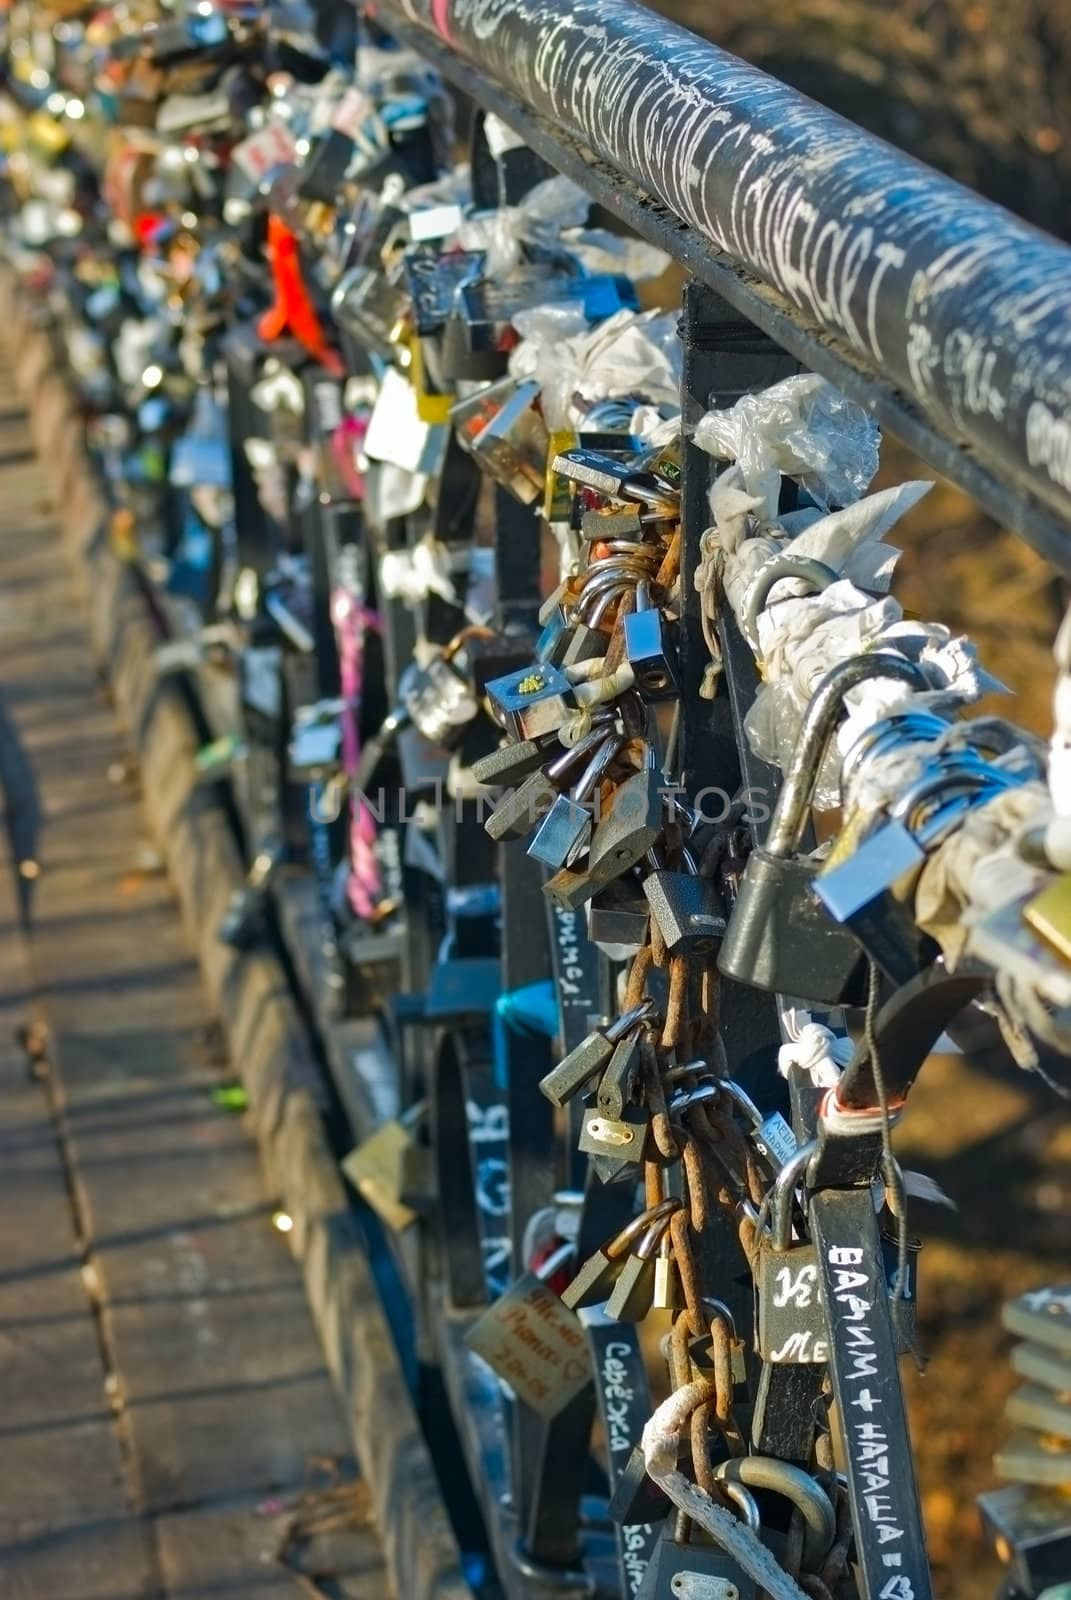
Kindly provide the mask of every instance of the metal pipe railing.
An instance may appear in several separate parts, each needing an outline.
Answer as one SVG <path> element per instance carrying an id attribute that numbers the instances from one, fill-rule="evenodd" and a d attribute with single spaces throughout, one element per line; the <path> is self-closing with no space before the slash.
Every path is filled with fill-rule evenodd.
<path id="1" fill-rule="evenodd" d="M 376 17 L 422 47 L 438 65 L 460 57 L 575 146 L 578 142 L 729 257 L 732 265 L 766 285 L 802 325 L 839 346 L 879 386 L 893 386 L 933 424 L 946 449 L 934 465 L 956 478 L 954 450 L 962 446 L 1021 495 L 1034 497 L 1064 520 L 1071 516 L 1071 249 L 779 82 L 629 0 L 377 0 Z M 1071 538 L 1050 528 L 1033 541 L 1066 570 Z M 577 175 L 577 161 L 562 160 L 563 169 Z"/>

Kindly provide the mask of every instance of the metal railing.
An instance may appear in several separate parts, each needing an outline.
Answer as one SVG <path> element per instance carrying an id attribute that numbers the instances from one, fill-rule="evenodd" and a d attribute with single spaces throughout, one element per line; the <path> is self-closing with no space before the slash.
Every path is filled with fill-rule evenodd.
<path id="1" fill-rule="evenodd" d="M 784 349 L 863 404 L 886 428 L 1067 574 L 1071 562 L 1071 249 L 758 70 L 628 0 L 378 0 L 376 16 L 390 31 L 426 55 L 450 82 L 512 125 L 549 164 L 570 176 L 638 233 L 661 246 Z"/>

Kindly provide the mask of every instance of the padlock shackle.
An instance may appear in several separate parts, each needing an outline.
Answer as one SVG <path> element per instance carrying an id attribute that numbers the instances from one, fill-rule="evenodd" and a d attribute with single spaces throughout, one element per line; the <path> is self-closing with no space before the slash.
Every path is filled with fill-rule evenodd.
<path id="1" fill-rule="evenodd" d="M 624 1012 L 604 1030 L 605 1036 L 609 1042 L 615 1044 L 625 1037 L 631 1029 L 654 1014 L 655 1009 L 654 1000 L 646 998 Z"/>
<path id="2" fill-rule="evenodd" d="M 587 613 L 584 619 L 590 627 L 598 627 L 614 602 L 631 592 L 634 580 L 631 576 L 626 575 L 617 579 L 615 583 L 600 593 L 594 604 Z"/>
<path id="3" fill-rule="evenodd" d="M 729 1325 L 731 1339 L 736 1340 L 737 1332 L 735 1317 L 726 1302 L 716 1297 L 703 1295 L 700 1300 L 704 1310 L 711 1310 L 711 1321 L 716 1317 L 722 1319 Z"/>
<path id="4" fill-rule="evenodd" d="M 794 578 L 807 583 L 814 592 L 822 592 L 839 580 L 839 574 L 829 565 L 811 557 L 784 553 L 773 557 L 759 569 L 748 588 L 744 602 L 741 629 L 754 652 L 758 655 L 758 620 L 775 585 L 783 579 Z"/>
<path id="5" fill-rule="evenodd" d="M 652 1251 L 668 1225 L 673 1214 L 682 1207 L 682 1201 L 676 1197 L 668 1197 L 642 1212 L 623 1227 L 604 1248 L 604 1252 L 610 1260 L 616 1260 L 627 1252 L 635 1240 L 642 1235 L 646 1236 L 656 1229 Z"/>
<path id="6" fill-rule="evenodd" d="M 591 564 L 574 607 L 574 611 L 577 615 L 608 587 L 623 583 L 634 586 L 647 571 L 647 565 L 630 556 L 612 556 Z"/>
<path id="7" fill-rule="evenodd" d="M 831 1549 L 836 1533 L 836 1514 L 828 1495 L 813 1476 L 797 1466 L 773 1456 L 752 1455 L 727 1459 L 715 1468 L 715 1477 L 726 1484 L 736 1482 L 751 1488 L 772 1491 L 788 1499 L 800 1512 L 804 1525 L 803 1568 L 812 1571 L 819 1569 Z"/>
<path id="8" fill-rule="evenodd" d="M 736 1109 L 740 1110 L 756 1130 L 761 1126 L 764 1119 L 763 1114 L 756 1104 L 742 1087 L 732 1079 L 722 1079 L 720 1083 L 720 1088 L 733 1102 Z"/>
<path id="9" fill-rule="evenodd" d="M 1048 746 L 1045 740 L 996 716 L 989 716 L 951 724 L 948 733 L 941 740 L 941 750 L 954 750 L 964 744 L 997 762 L 1014 753 L 1028 760 L 1030 771 L 1023 768 L 1016 772 L 1023 782 L 1027 776 L 1045 782 L 1047 771 Z"/>
<path id="10" fill-rule="evenodd" d="M 905 744 L 935 743 L 954 725 L 930 711 L 906 710 L 895 712 L 878 720 L 860 733 L 842 759 L 842 791 L 852 784 L 858 769 L 863 768 L 873 759 L 893 751 Z"/>
<path id="11" fill-rule="evenodd" d="M 627 741 L 624 734 L 612 729 L 604 737 L 603 742 L 596 751 L 576 783 L 573 797 L 577 803 L 586 802 L 592 795 L 596 787 Z"/>
<path id="12" fill-rule="evenodd" d="M 611 727 L 605 721 L 593 727 L 574 744 L 557 756 L 545 767 L 544 772 L 547 779 L 556 786 L 559 778 L 567 775 L 571 768 L 578 765 L 594 752 L 599 751 L 611 731 Z"/>
<path id="13" fill-rule="evenodd" d="M 824 674 L 806 709 L 797 743 L 771 819 L 764 846 L 767 855 L 786 860 L 799 846 L 824 758 L 842 711 L 845 696 L 861 683 L 877 678 L 896 679 L 921 692 L 930 686 L 922 668 L 907 658 L 887 650 L 846 658 Z"/>
<path id="14" fill-rule="evenodd" d="M 996 791 L 1015 786 L 1015 776 L 985 762 L 980 756 L 961 755 L 937 758 L 936 768 L 931 762 L 917 780 L 898 796 L 890 810 L 890 815 L 901 821 L 907 820 L 931 799 L 970 793 L 989 788 Z"/>
<path id="15" fill-rule="evenodd" d="M 668 1084 L 677 1082 L 685 1077 L 699 1074 L 710 1075 L 712 1070 L 704 1058 L 699 1058 L 691 1062 L 678 1064 L 666 1069 L 662 1075 L 664 1083 Z"/>
<path id="16" fill-rule="evenodd" d="M 577 1254 L 575 1241 L 564 1241 L 558 1246 L 536 1267 L 532 1268 L 533 1275 L 542 1282 L 546 1282 L 560 1270 L 567 1266 Z"/>
<path id="17" fill-rule="evenodd" d="M 986 786 L 978 786 L 968 789 L 958 785 L 920 820 L 911 822 L 910 829 L 920 847 L 925 850 L 933 849 L 940 845 L 959 824 L 960 820 L 972 809 L 976 801 L 989 799 L 1003 790 Z"/>
<path id="18" fill-rule="evenodd" d="M 670 1118 L 678 1117 L 693 1105 L 707 1103 L 720 1098 L 721 1088 L 720 1083 L 712 1082 L 700 1083 L 692 1087 L 678 1090 L 670 1097 L 667 1108 Z"/>
<path id="19" fill-rule="evenodd" d="M 723 1486 L 726 1494 L 741 1515 L 741 1519 L 750 1532 L 756 1535 L 761 1534 L 761 1515 L 757 1501 L 751 1491 L 741 1483 L 726 1479 Z"/>
<path id="20" fill-rule="evenodd" d="M 771 1244 L 774 1250 L 784 1252 L 791 1248 L 791 1211 L 793 1198 L 798 1181 L 808 1168 L 818 1149 L 818 1140 L 813 1140 L 800 1147 L 778 1172 L 761 1210 L 769 1212 L 771 1223 Z"/>

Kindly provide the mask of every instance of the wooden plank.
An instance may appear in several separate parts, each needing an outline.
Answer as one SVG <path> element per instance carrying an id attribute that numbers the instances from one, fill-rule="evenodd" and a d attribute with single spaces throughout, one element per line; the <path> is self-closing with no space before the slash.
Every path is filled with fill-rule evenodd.
<path id="1" fill-rule="evenodd" d="M 18 591 L 18 607 L 0 607 L 0 676 L 11 722 L 33 767 L 44 808 L 33 938 L 33 976 L 16 985 L 20 1007 L 36 987 L 47 1023 L 51 1112 L 42 1084 L 28 1081 L 24 1057 L 0 1055 L 0 1433 L 7 1471 L 0 1513 L 0 1594 L 64 1596 L 64 1600 L 127 1600 L 127 1596 L 201 1597 L 217 1589 L 255 1600 L 302 1593 L 295 1575 L 266 1569 L 262 1499 L 306 1485 L 317 1458 L 351 1471 L 345 1432 L 293 1260 L 271 1221 L 275 1201 L 264 1185 L 247 1121 L 214 1103 L 212 1090 L 233 1082 L 167 879 L 139 864 L 145 826 L 136 788 L 113 780 L 127 753 L 94 667 L 73 581 L 56 538 L 22 539 L 18 518 L 43 495 L 42 472 L 0 462 L 0 489 L 17 474 L 13 505 L 0 498 L 0 594 Z M 385 1592 L 382 1555 L 366 1535 L 359 1564 L 368 1600 Z M 14 940 L 15 919 L 0 903 L 0 930 Z"/>

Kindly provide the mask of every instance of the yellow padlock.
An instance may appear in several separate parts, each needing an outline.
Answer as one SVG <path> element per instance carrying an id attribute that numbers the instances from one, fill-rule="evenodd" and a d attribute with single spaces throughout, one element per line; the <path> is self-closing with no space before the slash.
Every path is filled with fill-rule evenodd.
<path id="1" fill-rule="evenodd" d="M 421 420 L 432 425 L 442 425 L 448 423 L 456 397 L 452 390 L 440 391 L 432 385 L 428 375 L 420 338 L 411 330 L 404 341 L 409 353 L 408 376 L 415 392 L 417 413 Z"/>

